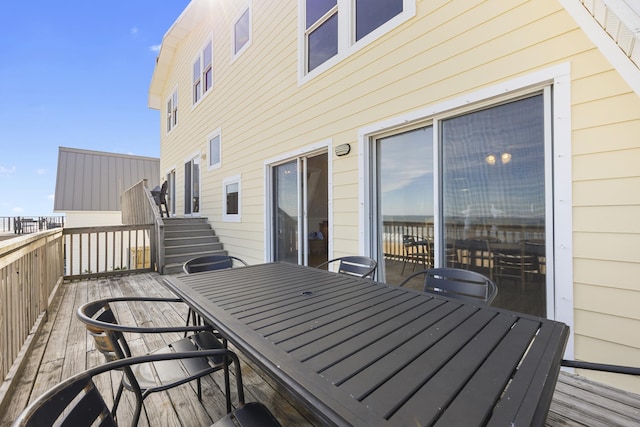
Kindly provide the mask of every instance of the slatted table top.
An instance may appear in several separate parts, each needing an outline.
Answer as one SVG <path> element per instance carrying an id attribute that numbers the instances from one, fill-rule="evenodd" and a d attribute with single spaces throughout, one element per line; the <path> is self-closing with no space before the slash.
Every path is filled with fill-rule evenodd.
<path id="1" fill-rule="evenodd" d="M 543 425 L 550 405 L 569 331 L 563 323 L 493 308 L 477 306 L 372 281 L 286 263 L 270 263 L 247 267 L 166 278 L 165 284 L 219 330 L 240 350 L 296 396 L 329 424 L 373 426 L 478 425 Z"/>

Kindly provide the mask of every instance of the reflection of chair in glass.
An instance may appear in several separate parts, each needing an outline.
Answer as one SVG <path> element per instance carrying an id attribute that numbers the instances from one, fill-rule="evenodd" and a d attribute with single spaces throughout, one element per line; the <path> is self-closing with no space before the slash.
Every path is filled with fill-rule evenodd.
<path id="1" fill-rule="evenodd" d="M 481 274 L 469 270 L 452 268 L 432 268 L 412 274 L 399 284 L 400 287 L 404 286 L 412 279 L 420 275 L 425 275 L 424 279 L 423 292 L 438 294 L 453 298 L 476 303 L 480 303 L 489 305 L 496 297 L 498 290 L 496 284 L 490 279 Z"/>
<path id="2" fill-rule="evenodd" d="M 365 278 L 373 275 L 377 267 L 377 262 L 371 258 L 362 256 L 347 256 L 343 257 L 337 258 L 324 262 L 315 268 L 326 268 L 330 263 L 339 262 L 337 273 L 344 274 Z"/>
<path id="3" fill-rule="evenodd" d="M 432 264 L 430 263 L 431 257 L 431 242 L 427 239 L 419 238 L 409 235 L 403 235 L 403 264 L 401 274 L 403 276 L 406 265 L 408 262 L 413 264 L 412 271 L 415 271 L 416 264 L 422 264 L 424 269 L 428 268 Z"/>
<path id="4" fill-rule="evenodd" d="M 509 278 L 519 280 L 523 289 L 528 275 L 539 272 L 539 267 L 538 256 L 533 253 L 525 251 L 525 245 L 522 241 L 521 243 L 491 243 L 490 248 L 492 256 L 492 277 L 495 281 L 499 278 Z"/>
<path id="5" fill-rule="evenodd" d="M 182 300 L 175 298 L 129 297 L 115 297 L 90 302 L 83 305 L 77 311 L 78 318 L 85 324 L 89 334 L 93 337 L 96 347 L 104 356 L 107 361 L 129 358 L 133 355 L 124 333 L 144 334 L 149 333 L 161 334 L 190 331 L 192 334 L 153 351 L 151 354 L 204 350 L 223 349 L 224 345 L 211 331 L 210 326 L 171 327 L 144 327 L 124 325 L 119 323 L 112 308 L 116 303 L 182 303 Z M 231 412 L 231 401 L 227 358 L 222 355 L 215 357 L 204 357 L 186 360 L 177 359 L 162 362 L 141 364 L 132 369 L 125 369 L 114 402 L 113 411 L 116 411 L 124 389 L 134 392 L 136 396 L 136 407 L 134 415 L 135 426 L 140 415 L 144 399 L 151 393 L 162 391 L 196 380 L 198 397 L 201 400 L 201 389 L 200 378 L 220 370 L 224 370 L 225 391 L 227 400 L 227 411 Z"/>
<path id="6" fill-rule="evenodd" d="M 195 352 L 164 353 L 117 360 L 79 373 L 52 387 L 29 405 L 14 422 L 13 426 L 30 427 L 42 426 L 83 427 L 95 426 L 108 427 L 117 427 L 116 408 L 110 409 L 102 396 L 109 396 L 111 391 L 101 391 L 97 386 L 112 383 L 99 380 L 102 375 L 107 375 L 116 370 L 123 370 L 126 374 L 133 371 L 140 364 L 155 363 L 159 365 L 165 363 L 172 363 L 179 359 L 183 361 L 194 360 L 204 357 L 220 359 L 227 358 L 235 364 L 237 390 L 239 405 L 236 409 L 217 422 L 212 427 L 234 426 L 233 420 L 242 420 L 241 425 L 257 425 L 267 427 L 281 426 L 267 408 L 259 402 L 245 403 L 240 367 L 237 356 L 229 350 L 209 350 Z M 136 386 L 135 377 L 131 376 L 132 383 Z M 132 426 L 137 425 L 137 420 L 133 419 Z M 138 386 L 137 393 L 141 395 L 142 391 Z"/>
<path id="7" fill-rule="evenodd" d="M 456 241 L 455 246 L 460 252 L 460 262 L 464 268 L 473 270 L 484 269 L 490 272 L 491 260 L 491 254 L 489 249 L 489 245 L 495 242 L 500 242 L 496 237 L 484 237 L 470 238 Z"/>

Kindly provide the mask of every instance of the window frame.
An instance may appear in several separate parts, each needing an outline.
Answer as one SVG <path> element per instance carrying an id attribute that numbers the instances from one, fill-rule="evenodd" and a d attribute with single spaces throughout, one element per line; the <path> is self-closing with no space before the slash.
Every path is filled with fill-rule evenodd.
<path id="1" fill-rule="evenodd" d="M 242 8 L 240 12 L 235 18 L 231 27 L 231 45 L 232 63 L 247 50 L 252 43 L 252 20 L 253 16 L 252 3 L 250 0 L 246 5 L 246 6 Z M 237 25 L 245 14 L 245 12 L 248 16 L 248 38 L 246 42 L 239 48 L 241 49 L 236 50 L 236 27 Z"/>
<path id="2" fill-rule="evenodd" d="M 178 124 L 178 89 L 176 86 L 167 99 L 165 104 L 166 108 L 166 126 L 166 134 L 170 133 Z"/>
<path id="3" fill-rule="evenodd" d="M 356 15 L 355 6 L 356 0 L 337 0 L 337 5 L 328 12 L 307 30 L 306 23 L 306 5 L 308 0 L 298 0 L 298 76 L 299 84 L 303 84 L 326 71 L 356 52 L 394 29 L 413 17 L 416 13 L 416 0 L 403 0 L 403 11 L 375 29 L 356 42 Z M 334 14 L 338 13 L 338 53 L 310 71 L 308 69 L 308 35 L 322 24 L 318 21 L 324 21 Z"/>
<path id="4" fill-rule="evenodd" d="M 553 254 L 553 258 L 547 258 L 547 269 L 549 276 L 547 299 L 547 317 L 567 324 L 574 331 L 572 238 L 573 234 L 572 217 L 571 94 L 570 63 L 563 63 L 481 89 L 466 93 L 458 97 L 428 106 L 360 128 L 358 132 L 358 151 L 362 154 L 359 159 L 359 234 L 361 238 L 359 244 L 360 253 L 378 256 L 375 240 L 379 230 L 375 230 L 370 213 L 377 208 L 370 190 L 375 183 L 372 161 L 372 140 L 387 132 L 395 133 L 406 125 L 430 120 L 434 122 L 457 111 L 467 111 L 471 109 L 494 104 L 501 99 L 509 99 L 537 90 L 549 91 L 545 108 L 552 108 L 551 126 L 546 129 L 553 146 L 549 148 L 545 168 L 548 172 L 546 185 L 551 199 L 547 205 L 546 217 L 554 223 L 547 229 L 554 234 L 552 238 L 547 239 L 548 254 Z M 573 358 L 573 332 L 565 353 L 565 357 Z M 434 173 L 440 173 L 437 160 L 434 165 Z"/>
<path id="5" fill-rule="evenodd" d="M 223 222 L 241 222 L 242 189 L 241 180 L 241 175 L 236 175 L 223 179 L 222 192 L 222 218 Z M 227 190 L 229 186 L 237 183 L 238 188 L 237 193 L 237 213 L 228 213 L 227 208 L 228 194 Z"/>
<path id="6" fill-rule="evenodd" d="M 214 59 L 213 44 L 213 36 L 211 35 L 198 51 L 198 55 L 193 59 L 191 68 L 192 74 L 191 94 L 192 98 L 192 106 L 196 106 L 213 90 L 215 81 L 213 66 Z M 205 65 L 205 52 L 209 49 L 210 62 Z M 195 68 L 198 63 L 198 73 L 196 78 Z M 209 80 L 207 77 L 207 73 L 211 70 L 211 76 Z"/>
<path id="7" fill-rule="evenodd" d="M 208 157 L 207 165 L 209 171 L 217 169 L 221 167 L 222 159 L 222 141 L 221 128 L 217 128 L 217 129 L 210 133 L 207 137 L 207 159 Z M 212 159 L 213 159 L 211 143 L 217 136 L 218 140 L 218 163 L 212 163 Z"/>

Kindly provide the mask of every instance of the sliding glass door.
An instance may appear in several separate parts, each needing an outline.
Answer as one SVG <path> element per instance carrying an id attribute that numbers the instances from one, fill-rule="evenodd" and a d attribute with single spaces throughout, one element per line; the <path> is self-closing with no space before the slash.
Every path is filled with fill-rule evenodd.
<path id="1" fill-rule="evenodd" d="M 546 183 L 545 159 L 552 144 L 547 140 L 550 110 L 545 105 L 545 94 L 541 93 L 459 114 L 435 118 L 423 127 L 380 137 L 373 141 L 372 157 L 374 209 L 378 220 L 373 229 L 378 236 L 376 249 L 387 282 L 399 283 L 412 272 L 432 267 L 453 267 L 477 271 L 493 279 L 498 284 L 499 294 L 493 305 L 531 314 L 546 316 L 547 272 L 546 267 L 547 241 L 551 228 L 547 226 L 547 200 L 551 199 Z M 409 285 L 420 288 L 423 284 L 416 282 Z"/>
<path id="2" fill-rule="evenodd" d="M 316 265 L 327 260 L 328 250 L 328 174 L 327 153 L 301 157 L 271 167 L 272 195 L 272 257 L 274 261 L 282 261 L 307 265 Z"/>

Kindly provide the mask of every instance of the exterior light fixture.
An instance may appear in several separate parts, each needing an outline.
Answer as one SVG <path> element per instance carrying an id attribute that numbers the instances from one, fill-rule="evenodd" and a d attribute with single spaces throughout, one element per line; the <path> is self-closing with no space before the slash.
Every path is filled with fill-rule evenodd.
<path id="1" fill-rule="evenodd" d="M 491 154 L 490 154 L 485 157 L 485 162 L 490 165 L 495 165 L 496 161 L 496 159 L 495 155 Z"/>
<path id="2" fill-rule="evenodd" d="M 338 156 L 343 156 L 349 154 L 351 146 L 350 148 L 350 146 L 347 142 L 346 144 L 342 144 L 336 147 L 335 150 L 335 154 Z"/>
<path id="3" fill-rule="evenodd" d="M 502 164 L 506 164 L 510 162 L 512 158 L 512 156 L 510 153 L 506 152 L 505 152 L 501 154 L 501 160 Z"/>

